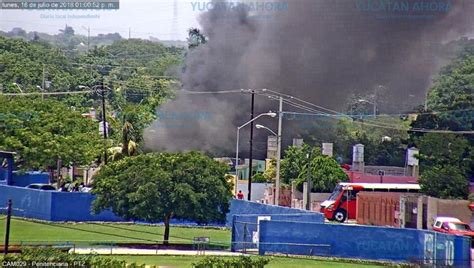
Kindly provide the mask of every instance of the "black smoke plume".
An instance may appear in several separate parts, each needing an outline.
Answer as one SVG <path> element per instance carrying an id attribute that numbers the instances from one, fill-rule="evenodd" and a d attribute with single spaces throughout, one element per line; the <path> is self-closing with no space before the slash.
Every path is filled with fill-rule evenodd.
<path id="1" fill-rule="evenodd" d="M 254 2 L 245 1 L 246 5 L 239 8 L 233 3 L 216 8 L 223 1 L 212 1 L 215 8 L 207 11 L 200 18 L 201 29 L 208 38 L 208 42 L 189 52 L 181 76 L 183 89 L 191 91 L 213 91 L 266 88 L 296 96 L 310 102 L 343 112 L 348 96 L 355 93 L 368 94 L 378 85 L 382 85 L 387 89 L 380 98 L 387 100 L 379 112 L 401 112 L 423 102 L 424 96 L 441 64 L 437 52 L 442 43 L 473 33 L 474 24 L 474 1 L 467 0 L 294 0 L 279 3 L 288 5 L 275 8 L 258 9 L 258 4 L 266 1 L 258 0 Z M 149 149 L 181 150 L 198 149 L 213 152 L 217 154 L 234 152 L 236 127 L 248 121 L 250 116 L 250 98 L 247 93 L 183 95 L 178 91 L 176 99 L 161 107 L 160 112 L 173 116 L 159 120 L 146 132 L 146 144 Z M 278 104 L 258 95 L 256 99 L 256 114 L 276 109 Z M 242 132 L 241 150 L 247 149 L 248 133 Z M 275 119 L 261 121 L 276 130 Z M 265 150 L 265 144 L 257 144 L 257 153 Z M 285 105 L 285 110 L 298 110 Z M 259 130 L 256 135 L 267 135 Z M 194 113 L 198 119 L 189 118 Z"/>

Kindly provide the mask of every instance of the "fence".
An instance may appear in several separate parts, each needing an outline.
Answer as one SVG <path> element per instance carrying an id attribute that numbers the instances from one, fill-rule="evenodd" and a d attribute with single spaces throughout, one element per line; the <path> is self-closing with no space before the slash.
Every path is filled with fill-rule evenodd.
<path id="1" fill-rule="evenodd" d="M 437 233 L 431 231 L 367 226 L 356 226 L 333 224 L 324 224 L 299 222 L 264 220 L 259 223 L 259 254 L 264 255 L 268 253 L 303 255 L 332 256 L 337 257 L 416 263 L 420 264 L 465 267 L 470 267 L 470 238 Z"/>

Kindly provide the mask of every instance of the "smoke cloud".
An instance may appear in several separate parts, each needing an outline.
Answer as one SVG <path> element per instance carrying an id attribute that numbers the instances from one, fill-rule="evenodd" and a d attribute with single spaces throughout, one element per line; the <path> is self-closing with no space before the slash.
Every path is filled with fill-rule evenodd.
<path id="1" fill-rule="evenodd" d="M 189 52 L 181 76 L 183 88 L 190 91 L 213 91 L 266 88 L 296 96 L 310 102 L 343 112 L 348 96 L 354 93 L 368 94 L 378 85 L 382 85 L 387 89 L 380 98 L 389 100 L 380 108 L 380 112 L 400 112 L 405 111 L 422 102 L 426 91 L 440 67 L 440 58 L 436 56 L 442 43 L 474 32 L 474 3 L 469 0 L 296 0 L 285 2 L 287 8 L 259 9 L 258 3 L 267 3 L 259 0 L 255 2 L 245 1 L 254 8 L 235 8 L 236 5 L 228 5 L 224 8 L 215 8 L 211 5 L 204 6 L 205 2 L 195 4 L 193 8 L 199 8 L 199 4 L 207 10 L 200 18 L 201 29 L 208 38 L 208 42 Z M 188 95 L 178 91 L 177 98 L 161 107 L 160 112 L 176 115 L 174 119 L 167 118 L 157 121 L 146 131 L 146 146 L 153 150 L 182 150 L 197 149 L 221 153 L 234 152 L 236 128 L 250 119 L 250 95 L 241 93 Z M 256 114 L 270 110 L 277 110 L 277 103 L 260 96 L 256 96 Z M 206 113 L 207 118 L 189 119 L 182 115 Z M 247 148 L 248 133 L 242 132 L 242 148 Z M 276 130 L 275 120 L 260 121 Z M 265 145 L 257 145 L 257 150 L 265 150 Z M 224 1 L 213 1 L 214 6 Z M 298 110 L 287 106 L 285 110 Z M 267 135 L 259 130 L 258 135 Z"/>

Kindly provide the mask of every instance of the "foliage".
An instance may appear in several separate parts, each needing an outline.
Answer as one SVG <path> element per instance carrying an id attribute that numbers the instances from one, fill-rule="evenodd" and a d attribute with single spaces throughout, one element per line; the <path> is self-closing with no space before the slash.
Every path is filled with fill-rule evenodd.
<path id="1" fill-rule="evenodd" d="M 81 53 L 71 53 L 59 47 L 40 40 L 28 42 L 24 40 L 0 37 L 0 91 L 8 93 L 19 93 L 20 88 L 23 92 L 40 92 L 39 87 L 48 92 L 55 91 L 76 91 L 82 88 L 93 88 L 103 82 L 109 89 L 106 99 L 108 112 L 107 116 L 111 126 L 110 137 L 115 143 L 111 146 L 126 148 L 128 143 L 135 143 L 138 152 L 141 148 L 144 129 L 150 125 L 152 121 L 156 119 L 156 109 L 167 98 L 172 97 L 172 92 L 177 82 L 175 78 L 166 76 L 169 70 L 180 65 L 184 54 L 184 49 L 175 47 L 167 47 L 162 44 L 137 39 L 129 40 L 119 40 L 108 46 L 94 47 L 87 52 Z M 48 98 L 59 100 L 83 113 L 94 107 L 96 111 L 101 111 L 101 102 L 98 94 L 53 95 Z M 62 45 L 74 47 L 85 40 L 80 40 L 71 27 L 66 26 L 57 37 Z M 23 34 L 19 29 L 17 34 Z M 126 156 L 128 151 L 121 155 Z M 127 133 L 124 129 L 131 130 Z"/>
<path id="2" fill-rule="evenodd" d="M 274 158 L 270 160 L 270 164 L 269 165 L 264 172 L 263 175 L 267 181 L 272 182 L 276 177 L 276 158 L 275 160 Z"/>
<path id="3" fill-rule="evenodd" d="M 465 177 L 465 173 L 456 166 L 448 164 L 441 166 L 434 166 L 426 168 L 419 180 L 421 187 L 421 191 L 427 195 L 439 198 L 456 199 L 467 199 L 469 194 L 469 185 L 468 181 Z"/>
<path id="4" fill-rule="evenodd" d="M 465 135 L 430 133 L 426 134 L 413 132 L 411 136 L 413 141 L 420 149 L 420 163 L 422 174 L 422 188 L 427 194 L 440 197 L 467 198 L 468 184 L 468 179 L 474 176 L 474 139 L 472 135 Z M 467 44 L 460 52 L 457 59 L 442 69 L 428 95 L 428 111 L 423 111 L 412 124 L 413 128 L 438 130 L 467 131 L 473 130 L 474 106 L 474 44 Z"/>
<path id="5" fill-rule="evenodd" d="M 422 192 L 432 196 L 443 198 L 459 198 L 466 199 L 468 195 L 469 185 L 466 175 L 472 165 L 473 157 L 471 148 L 466 138 L 452 134 L 429 133 L 420 138 L 417 143 L 420 150 L 420 163 L 422 167 L 422 175 L 420 179 L 420 183 L 422 188 Z"/>
<path id="6" fill-rule="evenodd" d="M 260 172 L 256 173 L 256 174 L 252 176 L 252 182 L 255 183 L 265 183 L 272 182 L 266 178 L 268 177 L 265 177 L 264 173 Z"/>
<path id="7" fill-rule="evenodd" d="M 66 263 L 70 265 L 85 267 L 144 267 L 144 265 L 138 266 L 135 264 L 127 264 L 125 261 L 114 258 L 106 257 L 95 255 L 85 255 L 69 254 L 53 248 L 39 247 L 41 248 L 23 248 L 21 255 L 13 254 L 4 256 L 2 260 L 3 263 L 15 263 L 13 262 L 31 264 L 32 262 L 41 263 L 49 263 L 53 264 Z"/>
<path id="8" fill-rule="evenodd" d="M 192 267 L 197 268 L 207 268 L 211 267 L 216 268 L 261 268 L 265 266 L 270 263 L 271 259 L 266 257 L 259 257 L 241 256 L 233 258 L 224 258 L 214 257 L 206 257 L 202 259 L 197 262 L 192 264 Z"/>
<path id="9" fill-rule="evenodd" d="M 332 158 L 327 156 L 320 155 L 315 157 L 311 160 L 310 173 L 311 173 L 310 177 L 312 181 L 312 192 L 332 192 L 335 187 L 339 182 L 348 181 L 348 176 L 336 161 Z M 303 183 L 307 181 L 307 165 L 306 165 L 303 172 L 299 174 L 299 176 L 296 181 L 297 182 L 297 186 L 301 191 L 303 188 Z"/>
<path id="10" fill-rule="evenodd" d="M 304 172 L 304 169 L 308 162 L 307 158 L 307 154 L 311 151 L 311 155 L 314 157 L 321 154 L 320 149 L 316 147 L 311 147 L 307 144 L 303 144 L 303 146 L 301 147 L 292 146 L 286 149 L 284 153 L 285 157 L 281 160 L 280 173 L 281 181 L 286 184 L 290 184 L 294 180 L 298 178 Z"/>
<path id="11" fill-rule="evenodd" d="M 419 157 L 424 167 L 451 165 L 457 166 L 463 172 L 467 171 L 470 163 L 470 146 L 468 140 L 460 136 L 454 134 L 450 134 L 428 133 L 418 140 L 417 144 L 418 144 L 420 151 Z"/>
<path id="12" fill-rule="evenodd" d="M 397 118 L 379 118 L 377 119 L 350 122 L 347 120 L 340 120 L 337 125 L 334 144 L 335 154 L 342 158 L 343 162 L 350 162 L 352 158 L 352 147 L 359 143 L 364 145 L 365 159 L 366 165 L 399 166 L 404 166 L 406 143 L 408 135 L 405 131 L 371 126 L 370 124 L 374 124 L 391 125 L 401 129 L 405 128 L 406 123 Z M 384 139 L 384 137 L 389 137 L 389 140 Z"/>
<path id="13" fill-rule="evenodd" d="M 430 111 L 436 111 L 436 113 L 426 113 L 414 122 L 413 127 L 436 129 L 447 129 L 456 131 L 465 130 L 472 130 L 474 127 L 472 119 L 474 115 L 474 54 L 470 55 L 458 60 L 447 66 L 443 72 L 436 80 L 434 85 L 429 92 L 428 99 L 428 107 Z"/>
<path id="14" fill-rule="evenodd" d="M 94 179 L 92 192 L 98 196 L 93 205 L 95 212 L 111 208 L 116 214 L 129 220 L 142 220 L 150 222 L 156 222 L 163 221 L 165 225 L 164 240 L 166 244 L 169 239 L 169 224 L 171 219 L 193 220 L 199 223 L 219 222 L 224 221 L 226 212 L 228 211 L 229 201 L 232 196 L 230 184 L 226 181 L 225 176 L 227 166 L 197 152 L 190 152 L 186 153 L 173 153 L 145 154 L 120 160 L 102 168 Z"/>
<path id="15" fill-rule="evenodd" d="M 321 154 L 319 148 L 304 144 L 302 147 L 289 147 L 285 152 L 285 159 L 282 161 L 281 168 L 282 181 L 287 184 L 293 181 L 297 182 L 297 187 L 302 190 L 304 181 L 305 183 L 308 178 L 308 162 L 307 153 L 311 151 L 310 172 L 310 177 L 312 181 L 312 192 L 331 192 L 337 184 L 342 181 L 347 181 L 348 177 L 338 163 L 332 158 Z"/>
<path id="16" fill-rule="evenodd" d="M 70 165 L 74 164 L 83 165 L 89 165 L 97 158 L 103 145 L 97 129 L 96 121 L 82 117 L 80 113 L 66 106 L 61 102 L 51 99 L 44 100 L 25 97 L 10 97 L 0 96 L 0 148 L 18 153 L 17 165 L 22 169 L 43 170 L 49 166 L 56 166 L 56 159 L 61 158 L 63 165 Z"/>

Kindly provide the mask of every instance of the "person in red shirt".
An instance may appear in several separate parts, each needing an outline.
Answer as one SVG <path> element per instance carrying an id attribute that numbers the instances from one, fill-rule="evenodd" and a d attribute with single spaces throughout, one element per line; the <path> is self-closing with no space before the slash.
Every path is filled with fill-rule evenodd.
<path id="1" fill-rule="evenodd" d="M 244 195 L 240 189 L 237 195 L 237 198 L 241 200 L 243 200 L 244 196 Z"/>

